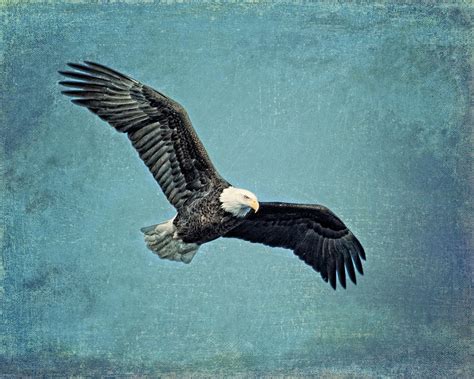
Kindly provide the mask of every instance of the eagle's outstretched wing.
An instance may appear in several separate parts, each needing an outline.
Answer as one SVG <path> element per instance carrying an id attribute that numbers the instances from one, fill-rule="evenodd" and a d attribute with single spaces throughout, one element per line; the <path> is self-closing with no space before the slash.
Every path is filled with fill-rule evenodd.
<path id="1" fill-rule="evenodd" d="M 357 239 L 338 217 L 327 208 L 320 205 L 312 205 L 277 203 L 261 203 L 258 213 L 251 212 L 242 224 L 228 232 L 224 237 L 233 237 L 256 243 L 262 243 L 269 246 L 291 249 L 297 256 L 320 273 L 323 279 L 330 282 L 331 286 L 336 290 L 336 272 L 342 287 L 346 287 L 346 271 L 351 280 L 356 283 L 355 267 L 362 276 L 363 270 L 361 259 L 365 260 L 365 254 L 363 248 Z"/>
<path id="2" fill-rule="evenodd" d="M 198 192 L 205 192 L 215 180 L 223 180 L 215 169 L 198 137 L 184 108 L 178 103 L 159 92 L 139 82 L 105 66 L 87 61 L 83 64 L 67 63 L 75 71 L 60 71 L 61 74 L 73 80 L 61 81 L 61 85 L 72 88 L 61 93 L 75 98 L 71 102 L 87 108 L 114 127 L 118 131 L 126 133 L 140 156 L 151 172 L 172 205 L 179 209 L 185 201 Z"/>

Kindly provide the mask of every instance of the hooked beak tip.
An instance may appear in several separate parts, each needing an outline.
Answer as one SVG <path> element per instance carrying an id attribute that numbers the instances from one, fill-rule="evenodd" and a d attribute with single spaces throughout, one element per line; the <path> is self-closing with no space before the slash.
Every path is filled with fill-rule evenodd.
<path id="1" fill-rule="evenodd" d="M 254 208 L 255 214 L 259 209 L 259 203 L 257 201 L 253 201 L 251 206 L 252 208 L 253 210 Z"/>

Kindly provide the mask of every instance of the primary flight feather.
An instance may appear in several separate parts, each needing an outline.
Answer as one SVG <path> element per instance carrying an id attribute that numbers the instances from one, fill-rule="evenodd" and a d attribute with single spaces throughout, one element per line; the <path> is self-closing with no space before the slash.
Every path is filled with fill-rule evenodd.
<path id="1" fill-rule="evenodd" d="M 290 249 L 301 259 L 320 273 L 322 278 L 336 289 L 336 275 L 341 285 L 346 288 L 346 274 L 356 284 L 355 270 L 363 274 L 361 259 L 365 260 L 364 250 L 358 240 L 337 216 L 324 206 L 267 202 L 259 202 L 253 192 L 233 187 L 216 171 L 195 131 L 187 114 L 182 106 L 165 95 L 119 72 L 100 64 L 86 61 L 82 64 L 67 63 L 72 70 L 59 72 L 69 79 L 59 83 L 68 88 L 61 93 L 73 97 L 73 103 L 87 108 L 121 132 L 126 134 L 170 202 L 177 210 L 176 216 L 171 220 L 142 229 L 148 248 L 162 258 L 189 263 L 196 253 L 200 245 L 220 237 L 232 237 L 270 246 Z"/>

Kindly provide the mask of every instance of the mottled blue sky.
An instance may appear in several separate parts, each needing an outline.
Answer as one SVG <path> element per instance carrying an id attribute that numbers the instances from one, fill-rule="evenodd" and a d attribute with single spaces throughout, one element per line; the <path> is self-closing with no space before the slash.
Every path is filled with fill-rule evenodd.
<path id="1" fill-rule="evenodd" d="M 1 273 L 1 372 L 6 373 L 55 374 L 162 373 L 252 376 L 262 374 L 446 377 L 469 377 L 471 295 L 470 238 L 472 232 L 470 140 L 472 121 L 469 117 L 470 44 L 469 35 L 472 7 L 457 5 L 430 6 L 237 4 L 231 5 L 150 4 L 58 5 L 4 5 L 2 79 L 1 190 L 3 269 Z M 64 69 L 66 62 L 88 59 L 109 65 L 168 94 L 184 105 L 218 170 L 233 184 L 252 190 L 261 199 L 325 204 L 338 214 L 360 239 L 367 251 L 366 274 L 356 285 L 336 292 L 290 252 L 233 240 L 218 240 L 202 247 L 190 266 L 160 260 L 146 249 L 139 228 L 171 218 L 175 213 L 125 137 L 88 112 L 73 105 L 59 93 L 57 70 Z"/>

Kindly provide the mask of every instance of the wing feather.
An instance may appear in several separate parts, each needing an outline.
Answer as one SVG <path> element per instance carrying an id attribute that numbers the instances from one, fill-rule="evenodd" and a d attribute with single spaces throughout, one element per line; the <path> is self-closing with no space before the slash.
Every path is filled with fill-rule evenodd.
<path id="1" fill-rule="evenodd" d="M 243 239 L 251 242 L 260 243 L 270 246 L 291 249 L 299 258 L 319 272 L 323 280 L 330 283 L 335 290 L 338 279 L 341 286 L 346 289 L 346 274 L 355 285 L 357 283 L 354 265 L 358 272 L 363 275 L 362 260 L 365 260 L 365 252 L 359 241 L 337 216 L 326 207 L 319 205 L 313 205 L 278 203 L 261 203 L 258 213 L 250 213 L 243 222 L 224 236 Z"/>
<path id="2" fill-rule="evenodd" d="M 216 171 L 195 131 L 185 110 L 181 105 L 159 92 L 115 70 L 93 62 L 85 61 L 84 64 L 67 63 L 73 70 L 59 72 L 68 79 L 58 82 L 67 89 L 61 93 L 73 97 L 72 102 L 78 105 L 86 107 L 119 131 L 127 134 L 133 145 L 171 203 L 178 209 L 190 198 L 201 192 L 206 192 L 215 181 L 224 181 Z"/>

